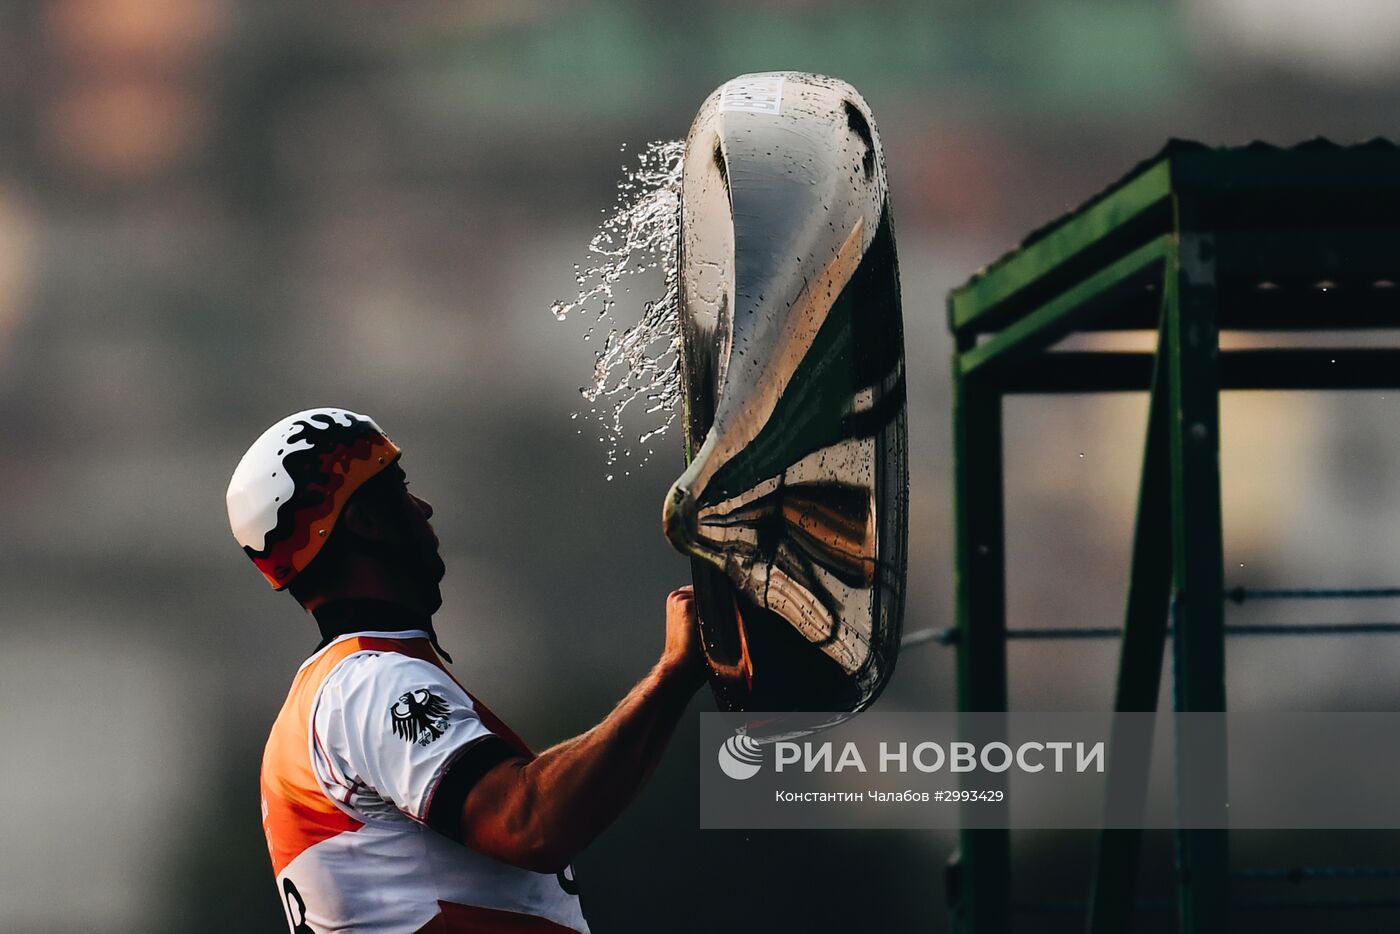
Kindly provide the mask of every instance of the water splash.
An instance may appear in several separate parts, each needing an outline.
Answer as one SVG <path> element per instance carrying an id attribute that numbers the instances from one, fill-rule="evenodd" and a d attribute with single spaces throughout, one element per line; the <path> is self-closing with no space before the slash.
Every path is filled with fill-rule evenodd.
<path id="1" fill-rule="evenodd" d="M 640 399 L 651 426 L 637 436 L 637 467 L 645 465 L 654 451 L 646 445 L 667 430 L 675 419 L 681 397 L 678 258 L 680 197 L 684 144 L 682 140 L 649 142 L 639 155 L 635 169 L 624 169 L 613 211 L 603 222 L 589 244 L 591 266 L 574 265 L 578 294 L 572 302 L 556 301 L 550 309 L 560 322 L 572 314 L 597 316 L 583 336 L 588 341 L 598 326 L 608 327 L 602 348 L 596 353 L 591 384 L 579 388 L 585 401 L 597 404 L 589 411 L 600 423 L 609 468 L 621 458 L 635 458 L 623 423 L 625 411 Z M 626 281 L 653 269 L 662 272 L 661 295 L 644 303 L 639 320 L 628 326 L 618 325 L 618 291 L 629 292 Z"/>

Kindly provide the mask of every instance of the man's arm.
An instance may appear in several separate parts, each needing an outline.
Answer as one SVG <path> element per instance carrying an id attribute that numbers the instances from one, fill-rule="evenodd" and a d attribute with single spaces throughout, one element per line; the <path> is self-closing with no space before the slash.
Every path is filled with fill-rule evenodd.
<path id="1" fill-rule="evenodd" d="M 489 857 L 537 872 L 558 872 L 630 803 L 655 768 L 691 696 L 704 683 L 705 672 L 696 620 L 693 591 L 688 587 L 671 593 L 666 604 L 666 645 L 661 659 L 601 723 L 579 736 L 552 747 L 533 760 L 513 756 L 486 771 L 466 795 L 460 814 L 460 841 Z"/>

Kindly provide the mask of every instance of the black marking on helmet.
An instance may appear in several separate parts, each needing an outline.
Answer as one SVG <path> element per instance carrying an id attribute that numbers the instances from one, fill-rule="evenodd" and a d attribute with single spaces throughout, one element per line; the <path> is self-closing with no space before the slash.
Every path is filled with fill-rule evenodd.
<path id="1" fill-rule="evenodd" d="M 293 494 L 278 506 L 276 526 L 265 535 L 263 550 L 258 551 L 246 546 L 244 550 L 252 557 L 261 558 L 269 554 L 276 543 L 283 541 L 292 535 L 296 526 L 296 516 L 302 511 L 324 503 L 332 486 L 333 477 L 322 469 L 324 453 L 338 445 L 350 445 L 360 439 L 377 433 L 368 420 L 347 414 L 351 424 L 345 426 L 333 415 L 323 413 L 296 421 L 285 442 L 288 447 L 304 440 L 311 442 L 311 447 L 290 452 L 283 457 L 282 466 L 293 483 Z M 280 577 L 291 573 L 291 568 L 275 568 Z"/>

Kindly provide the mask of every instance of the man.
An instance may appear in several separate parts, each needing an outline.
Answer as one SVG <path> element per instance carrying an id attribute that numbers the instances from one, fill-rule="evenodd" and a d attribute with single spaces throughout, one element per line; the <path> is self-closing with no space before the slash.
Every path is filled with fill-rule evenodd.
<path id="1" fill-rule="evenodd" d="M 665 645 L 659 662 L 597 727 L 537 755 L 450 675 L 432 627 L 444 572 L 428 504 L 408 491 L 397 448 L 369 418 L 340 409 L 302 411 L 275 424 L 247 451 L 231 479 L 226 499 L 233 534 L 275 589 L 287 589 L 316 618 L 323 645 L 299 670 L 266 745 L 261 778 L 263 821 L 277 881 L 293 934 L 351 931 L 384 934 L 479 932 L 586 932 L 569 861 L 620 814 L 651 773 L 690 698 L 705 679 L 692 595 L 687 587 L 667 599 Z"/>

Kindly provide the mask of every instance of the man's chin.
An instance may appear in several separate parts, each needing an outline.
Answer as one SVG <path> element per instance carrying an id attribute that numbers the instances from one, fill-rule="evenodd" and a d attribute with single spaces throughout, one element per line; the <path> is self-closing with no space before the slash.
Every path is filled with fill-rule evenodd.
<path id="1" fill-rule="evenodd" d="M 427 557 L 422 568 L 426 573 L 420 579 L 422 586 L 423 601 L 430 615 L 438 610 L 442 603 L 441 582 L 444 578 L 446 569 L 443 561 L 439 555 L 433 554 Z"/>

